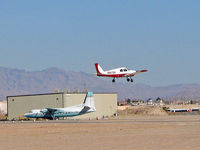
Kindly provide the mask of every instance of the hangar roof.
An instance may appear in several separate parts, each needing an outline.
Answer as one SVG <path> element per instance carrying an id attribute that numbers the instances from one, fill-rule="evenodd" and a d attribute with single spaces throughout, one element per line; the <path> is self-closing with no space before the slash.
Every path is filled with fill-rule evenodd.
<path id="1" fill-rule="evenodd" d="M 7 96 L 7 100 L 9 97 L 16 97 L 29 96 L 33 96 L 44 95 L 48 95 L 61 94 L 87 94 L 85 92 L 81 92 L 75 93 L 72 92 L 68 93 L 64 92 L 61 92 L 57 93 L 45 93 L 33 94 L 19 95 Z M 94 94 L 117 94 L 117 92 L 94 92 Z"/>

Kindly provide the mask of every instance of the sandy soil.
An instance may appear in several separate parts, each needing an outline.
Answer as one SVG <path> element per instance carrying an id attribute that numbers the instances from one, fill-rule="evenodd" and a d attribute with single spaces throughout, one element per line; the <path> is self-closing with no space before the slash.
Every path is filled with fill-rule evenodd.
<path id="1" fill-rule="evenodd" d="M 45 150 L 49 149 L 54 150 L 59 150 L 63 149 L 68 150 L 89 150 L 93 149 L 98 150 L 131 150 L 129 149 L 141 150 L 200 150 L 200 115 L 194 115 L 192 116 L 148 116 L 120 117 L 113 119 L 92 121 L 77 123 L 14 123 L 0 123 L 0 150 Z"/>

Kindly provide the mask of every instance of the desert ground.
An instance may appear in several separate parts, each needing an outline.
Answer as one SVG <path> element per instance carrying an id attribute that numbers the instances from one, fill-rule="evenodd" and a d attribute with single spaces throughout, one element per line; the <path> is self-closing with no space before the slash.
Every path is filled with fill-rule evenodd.
<path id="1" fill-rule="evenodd" d="M 73 121 L 67 120 L 32 122 L 33 121 L 15 122 L 0 122 L 0 150 L 44 150 L 48 149 L 55 150 L 89 150 L 93 149 L 98 150 L 128 150 L 132 149 L 139 150 L 200 150 L 200 115 L 173 115 L 171 116 L 120 116 L 118 117 L 100 120 L 83 120 Z"/>

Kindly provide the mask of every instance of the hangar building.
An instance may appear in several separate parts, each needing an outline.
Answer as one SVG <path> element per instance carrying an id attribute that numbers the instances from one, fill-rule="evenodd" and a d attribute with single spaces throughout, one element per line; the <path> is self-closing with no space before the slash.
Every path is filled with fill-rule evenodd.
<path id="1" fill-rule="evenodd" d="M 23 114 L 28 112 L 33 109 L 53 108 L 62 108 L 71 106 L 79 104 L 82 104 L 85 98 L 86 94 L 87 93 L 48 93 L 44 94 L 39 94 L 25 95 L 11 96 L 7 96 L 7 106 L 8 120 L 18 119 L 23 116 Z M 114 115 L 117 111 L 117 93 L 95 93 L 93 95 L 94 97 L 94 101 L 96 109 L 96 112 L 94 112 L 77 116 L 71 117 L 69 118 L 78 119 L 90 119 L 101 118 L 104 116 L 110 116 Z"/>

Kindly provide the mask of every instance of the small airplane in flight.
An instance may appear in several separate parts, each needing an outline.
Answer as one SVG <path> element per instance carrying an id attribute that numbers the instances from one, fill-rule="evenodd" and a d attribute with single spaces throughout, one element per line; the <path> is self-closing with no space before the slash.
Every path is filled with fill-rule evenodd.
<path id="1" fill-rule="evenodd" d="M 133 82 L 133 79 L 131 77 L 135 75 L 140 73 L 147 72 L 147 70 L 130 70 L 124 67 L 114 69 L 110 70 L 104 71 L 98 63 L 95 63 L 96 73 L 97 71 L 97 76 L 108 77 L 109 77 L 113 78 L 112 82 L 115 82 L 115 78 L 117 78 L 126 77 L 128 82 L 131 81 L 129 82 Z"/>
<path id="2" fill-rule="evenodd" d="M 24 117 L 31 118 L 39 118 L 52 119 L 54 120 L 60 117 L 71 117 L 84 114 L 96 111 L 95 104 L 94 106 L 94 101 L 93 92 L 88 92 L 86 96 L 83 104 L 81 104 L 69 107 L 63 108 L 52 108 L 38 109 L 34 109 L 29 112 L 24 114 Z"/>

